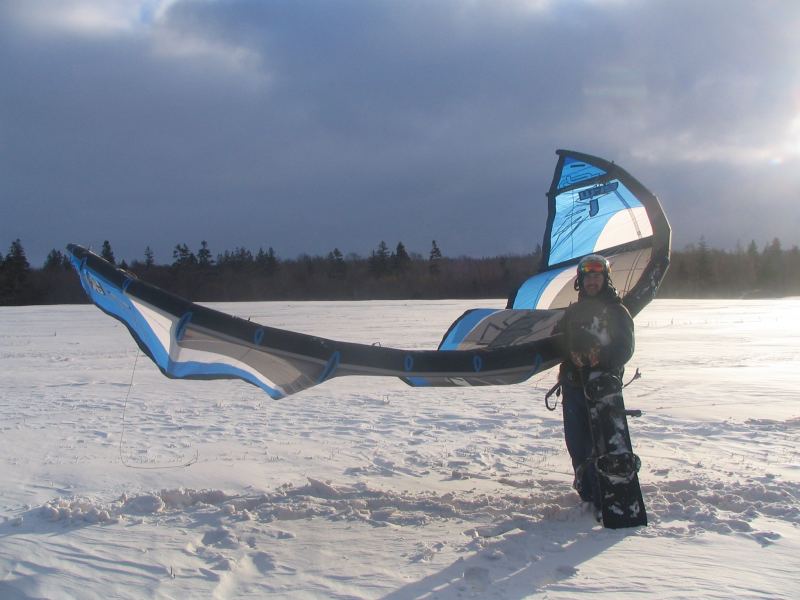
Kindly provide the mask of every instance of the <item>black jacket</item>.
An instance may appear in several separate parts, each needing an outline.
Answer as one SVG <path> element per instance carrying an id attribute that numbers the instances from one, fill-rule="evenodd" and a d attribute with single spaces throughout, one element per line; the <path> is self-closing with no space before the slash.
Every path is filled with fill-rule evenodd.
<path id="1" fill-rule="evenodd" d="M 626 363 L 631 357 L 634 351 L 634 327 L 632 318 L 613 288 L 607 288 L 595 297 L 580 296 L 578 301 L 568 307 L 558 327 L 563 334 L 562 356 L 563 360 L 559 376 L 560 382 L 581 385 L 590 370 L 611 372 L 621 377 Z"/>

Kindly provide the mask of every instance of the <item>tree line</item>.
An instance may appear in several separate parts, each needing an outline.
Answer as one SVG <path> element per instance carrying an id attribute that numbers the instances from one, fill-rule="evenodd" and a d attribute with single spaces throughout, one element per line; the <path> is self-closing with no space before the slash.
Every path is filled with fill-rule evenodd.
<path id="1" fill-rule="evenodd" d="M 241 246 L 214 255 L 205 240 L 194 250 L 184 243 L 175 245 L 171 264 L 156 264 L 152 250 L 146 246 L 141 259 L 118 261 L 109 241 L 105 241 L 98 252 L 104 259 L 163 289 L 195 301 L 420 299 L 507 297 L 523 281 L 537 270 L 541 257 L 540 247 L 530 254 L 478 258 L 445 256 L 435 240 L 426 255 L 410 252 L 401 241 L 392 247 L 382 240 L 366 258 L 352 252 L 346 255 L 337 247 L 324 255 L 301 255 L 292 259 L 281 258 L 272 247 L 260 248 L 255 252 Z M 659 293 L 660 298 L 713 298 L 776 297 L 800 294 L 800 251 L 796 245 L 785 250 L 777 238 L 759 250 L 755 242 L 731 251 L 710 248 L 703 239 L 672 254 L 672 262 Z M 84 303 L 87 299 L 66 253 L 53 248 L 40 268 L 30 266 L 20 239 L 15 239 L 5 255 L 0 252 L 0 305 Z"/>

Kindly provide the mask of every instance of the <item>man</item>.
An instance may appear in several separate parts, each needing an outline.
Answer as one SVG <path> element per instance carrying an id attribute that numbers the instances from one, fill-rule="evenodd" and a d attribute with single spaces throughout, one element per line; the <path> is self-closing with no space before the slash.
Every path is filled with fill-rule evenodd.
<path id="1" fill-rule="evenodd" d="M 625 363 L 630 359 L 634 349 L 633 320 L 621 301 L 611 281 L 609 262 L 601 255 L 588 255 L 578 263 L 575 287 L 579 293 L 578 301 L 568 307 L 559 328 L 564 333 L 563 360 L 559 374 L 563 397 L 562 403 L 565 439 L 575 472 L 574 485 L 582 500 L 594 503 L 595 507 L 600 508 L 600 496 L 595 472 L 593 440 L 584 388 L 587 381 L 598 373 L 611 373 L 621 379 Z"/>

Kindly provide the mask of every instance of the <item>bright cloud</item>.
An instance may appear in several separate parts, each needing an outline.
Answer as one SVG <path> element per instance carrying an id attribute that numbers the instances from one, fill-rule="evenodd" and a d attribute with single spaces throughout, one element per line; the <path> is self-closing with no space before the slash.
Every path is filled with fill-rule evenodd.
<path id="1" fill-rule="evenodd" d="M 62 33 L 93 36 L 111 36 L 140 29 L 150 25 L 173 2 L 169 0 L 105 0 L 99 1 L 77 0 L 61 0 L 56 2 L 44 0 L 25 0 L 9 8 L 11 15 L 17 18 L 22 25 L 40 33 Z"/>

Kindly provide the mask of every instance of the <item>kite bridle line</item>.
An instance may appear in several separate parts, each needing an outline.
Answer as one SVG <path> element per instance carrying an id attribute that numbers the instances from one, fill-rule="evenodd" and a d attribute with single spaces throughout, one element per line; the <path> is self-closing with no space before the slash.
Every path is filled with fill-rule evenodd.
<path id="1" fill-rule="evenodd" d="M 122 427 L 119 446 L 119 456 L 121 464 L 128 468 L 143 470 L 157 470 L 183 468 L 188 467 L 198 462 L 199 454 L 198 450 L 195 451 L 195 456 L 182 464 L 170 465 L 154 465 L 148 466 L 131 464 L 127 462 L 124 456 L 123 449 L 126 426 L 126 414 L 127 406 L 133 384 L 136 368 L 140 354 L 139 348 L 137 348 L 136 357 L 132 368 L 130 380 L 127 389 L 124 401 L 122 415 Z"/>

